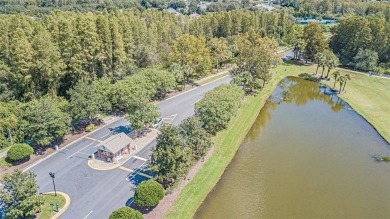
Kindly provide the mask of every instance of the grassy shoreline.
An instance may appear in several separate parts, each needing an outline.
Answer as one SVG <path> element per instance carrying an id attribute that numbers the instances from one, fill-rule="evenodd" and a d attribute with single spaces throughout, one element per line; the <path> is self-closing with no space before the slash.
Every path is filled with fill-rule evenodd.
<path id="1" fill-rule="evenodd" d="M 169 218 L 192 218 L 201 204 L 208 194 L 218 182 L 225 169 L 234 156 L 242 141 L 253 124 L 268 97 L 272 94 L 277 85 L 284 77 L 291 76 L 296 76 L 301 73 L 310 73 L 315 72 L 316 66 L 281 65 L 272 70 L 274 76 L 264 89 L 256 96 L 248 96 L 236 116 L 230 123 L 227 129 L 219 133 L 212 139 L 216 149 L 214 153 L 199 171 L 189 184 L 182 190 L 179 196 L 175 201 L 165 217 Z M 353 73 L 341 71 L 342 75 L 349 74 L 354 78 L 346 85 L 346 93 L 339 96 L 349 104 L 364 118 L 372 125 L 385 140 L 390 141 L 390 130 L 385 129 L 390 126 L 390 113 L 386 112 L 385 104 L 390 102 L 390 97 L 386 97 L 386 88 L 390 88 L 390 80 L 370 77 Z M 333 86 L 333 82 L 324 82 L 328 85 Z M 373 95 L 377 97 L 372 98 Z"/>

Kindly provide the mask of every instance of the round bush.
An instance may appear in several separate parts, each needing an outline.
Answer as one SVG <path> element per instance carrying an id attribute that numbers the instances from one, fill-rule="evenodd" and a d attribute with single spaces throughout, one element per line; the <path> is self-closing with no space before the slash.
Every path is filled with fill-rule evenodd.
<path id="1" fill-rule="evenodd" d="M 8 150 L 7 154 L 7 158 L 12 161 L 17 161 L 25 159 L 29 157 L 33 154 L 34 150 L 32 147 L 26 144 L 15 144 Z"/>
<path id="2" fill-rule="evenodd" d="M 140 212 L 133 209 L 129 207 L 122 207 L 118 209 L 114 211 L 113 211 L 109 217 L 109 219 L 143 219 L 143 215 Z"/>
<path id="3" fill-rule="evenodd" d="M 155 207 L 164 196 L 164 190 L 162 186 L 157 182 L 153 180 L 149 180 L 143 182 L 136 188 L 134 197 L 135 199 L 135 203 L 140 207 Z"/>

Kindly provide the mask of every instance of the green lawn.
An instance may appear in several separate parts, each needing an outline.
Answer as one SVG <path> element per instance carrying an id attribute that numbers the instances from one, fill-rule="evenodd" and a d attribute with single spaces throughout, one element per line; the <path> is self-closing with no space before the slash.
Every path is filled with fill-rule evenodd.
<path id="1" fill-rule="evenodd" d="M 216 184 L 233 157 L 245 136 L 251 127 L 266 100 L 272 93 L 280 80 L 287 76 L 296 76 L 301 73 L 310 73 L 315 72 L 316 66 L 280 65 L 272 70 L 274 73 L 273 79 L 269 82 L 265 89 L 261 91 L 259 95 L 247 97 L 236 117 L 231 121 L 227 129 L 219 133 L 212 139 L 216 149 L 214 153 L 199 171 L 193 179 L 181 192 L 166 215 L 169 218 L 192 218 L 198 208 L 207 195 Z M 390 129 L 385 127 L 390 127 L 390 103 L 390 96 L 388 92 L 390 89 L 390 80 L 370 77 L 364 75 L 349 73 L 353 79 L 347 83 L 345 94 L 339 95 L 347 102 L 358 112 L 377 128 L 378 131 L 390 142 Z M 341 71 L 343 75 L 348 72 Z"/>
<path id="2" fill-rule="evenodd" d="M 54 196 L 54 194 L 42 194 L 42 195 L 44 202 L 43 206 L 41 208 L 41 212 L 39 216 L 39 219 L 48 219 L 52 217 L 56 212 L 53 211 L 51 206 L 50 205 L 52 202 L 55 206 L 55 202 L 59 204 L 59 208 L 62 208 L 65 204 L 66 201 L 64 196 L 61 195 L 57 193 L 57 196 Z"/>
<path id="3" fill-rule="evenodd" d="M 7 168 L 12 166 L 12 163 L 8 162 L 7 163 L 6 157 L 2 157 L 1 159 L 0 157 L 0 168 L 7 169 Z"/>

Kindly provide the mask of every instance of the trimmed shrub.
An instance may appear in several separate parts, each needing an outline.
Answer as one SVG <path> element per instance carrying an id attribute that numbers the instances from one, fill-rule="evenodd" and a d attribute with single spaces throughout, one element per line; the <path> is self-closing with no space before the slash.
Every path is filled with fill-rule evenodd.
<path id="1" fill-rule="evenodd" d="M 26 144 L 16 144 L 12 146 L 7 153 L 7 158 L 12 161 L 18 161 L 23 160 L 30 157 L 30 155 L 32 155 L 34 151 L 34 149 L 30 146 Z"/>
<path id="2" fill-rule="evenodd" d="M 136 188 L 134 197 L 136 205 L 140 207 L 155 207 L 164 196 L 164 190 L 162 186 L 157 182 L 153 180 L 149 180 L 143 182 Z"/>
<path id="3" fill-rule="evenodd" d="M 383 159 L 382 160 L 386 162 L 390 162 L 390 157 L 386 156 L 381 158 Z"/>
<path id="4" fill-rule="evenodd" d="M 109 219 L 143 219 L 143 215 L 140 212 L 133 209 L 129 207 L 122 207 L 118 209 L 114 211 L 113 211 L 109 217 Z"/>
<path id="5" fill-rule="evenodd" d="M 86 132 L 91 132 L 95 127 L 95 125 L 93 124 L 91 124 L 86 127 Z"/>

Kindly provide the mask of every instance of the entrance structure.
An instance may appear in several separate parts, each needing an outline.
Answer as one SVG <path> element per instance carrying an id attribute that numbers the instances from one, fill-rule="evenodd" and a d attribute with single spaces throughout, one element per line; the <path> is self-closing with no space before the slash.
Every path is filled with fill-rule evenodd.
<path id="1" fill-rule="evenodd" d="M 112 162 L 116 163 L 119 159 L 121 159 L 123 155 L 128 154 L 132 153 L 131 152 L 136 150 L 136 145 L 134 141 L 124 133 L 120 133 L 115 135 L 114 135 L 102 142 L 98 145 L 97 157 L 104 160 L 108 162 Z"/>

